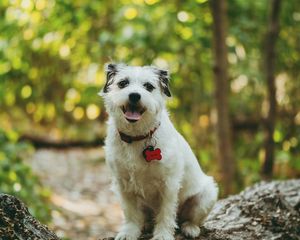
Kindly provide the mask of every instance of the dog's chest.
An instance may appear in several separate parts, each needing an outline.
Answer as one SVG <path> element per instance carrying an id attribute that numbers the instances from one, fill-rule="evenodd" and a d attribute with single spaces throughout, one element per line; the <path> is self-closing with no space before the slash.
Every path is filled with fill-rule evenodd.
<path id="1" fill-rule="evenodd" d="M 164 167 L 161 161 L 156 160 L 149 162 L 145 160 L 142 154 L 144 148 L 127 148 L 118 150 L 115 165 L 118 175 L 120 187 L 127 192 L 131 192 L 139 195 L 145 198 L 151 198 L 157 195 L 160 189 L 162 189 L 164 185 Z"/>
<path id="2" fill-rule="evenodd" d="M 156 171 L 151 167 L 147 168 L 149 169 L 142 168 L 144 169 L 132 169 L 128 171 L 127 171 L 123 169 L 120 170 L 121 175 L 123 176 L 121 180 L 121 187 L 127 192 L 131 192 L 142 196 L 143 197 L 147 198 L 146 197 L 150 198 L 155 195 L 157 194 L 158 190 L 162 188 L 164 184 L 164 180 L 162 178 L 158 173 L 158 171 Z"/>

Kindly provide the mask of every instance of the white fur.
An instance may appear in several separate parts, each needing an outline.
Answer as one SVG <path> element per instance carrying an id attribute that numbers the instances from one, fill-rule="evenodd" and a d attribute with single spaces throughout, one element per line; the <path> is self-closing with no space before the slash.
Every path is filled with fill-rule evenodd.
<path id="1" fill-rule="evenodd" d="M 181 220 L 182 231 L 186 236 L 195 237 L 200 233 L 200 226 L 210 211 L 217 199 L 218 189 L 213 179 L 203 173 L 196 158 L 187 142 L 176 130 L 170 120 L 165 105 L 165 96 L 162 92 L 156 68 L 147 66 L 143 67 L 136 67 L 121 65 L 116 65 L 117 71 L 114 76 L 107 92 L 102 94 L 109 116 L 105 151 L 106 155 L 106 161 L 112 173 L 112 187 L 119 197 L 125 217 L 124 225 L 115 240 L 136 240 L 142 232 L 145 221 L 144 207 L 149 208 L 154 212 L 155 224 L 152 240 L 174 240 L 174 231 Z M 121 131 L 131 136 L 145 135 L 159 125 L 153 136 L 156 142 L 156 147 L 160 148 L 162 153 L 162 160 L 146 162 L 142 155 L 147 139 L 129 144 L 121 140 L 118 131 Z M 140 102 L 147 109 L 138 122 L 130 123 L 126 120 L 121 109 L 128 101 L 128 95 L 133 92 L 141 94 Z M 125 89 L 119 89 L 117 82 L 127 77 L 131 83 Z M 156 86 L 152 92 L 147 91 L 143 85 L 146 81 Z M 189 206 L 184 205 L 188 199 Z M 180 208 L 184 211 L 180 214 Z M 182 214 L 183 220 L 179 219 Z"/>

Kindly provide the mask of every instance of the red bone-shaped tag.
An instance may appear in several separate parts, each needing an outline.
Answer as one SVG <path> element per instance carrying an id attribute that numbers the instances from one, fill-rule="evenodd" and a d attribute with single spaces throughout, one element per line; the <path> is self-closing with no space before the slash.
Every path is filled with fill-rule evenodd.
<path id="1" fill-rule="evenodd" d="M 146 147 L 143 151 L 143 155 L 146 161 L 149 162 L 153 160 L 160 160 L 162 159 L 161 150 L 158 148 L 154 149 L 154 147 L 153 146 L 150 146 Z"/>

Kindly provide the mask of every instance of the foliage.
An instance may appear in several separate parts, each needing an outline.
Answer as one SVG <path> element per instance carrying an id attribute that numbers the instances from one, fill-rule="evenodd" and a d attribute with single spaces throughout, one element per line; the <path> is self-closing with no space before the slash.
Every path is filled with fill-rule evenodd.
<path id="1" fill-rule="evenodd" d="M 215 138 L 214 131 L 215 115 L 213 91 L 211 42 L 212 43 L 211 29 L 212 19 L 208 0 L 169 1 L 151 0 L 92 1 L 76 0 L 3 0 L 0 4 L 0 81 L 0 118 L 3 124 L 17 128 L 19 132 L 41 135 L 60 140 L 65 139 L 91 139 L 103 135 L 105 116 L 102 101 L 97 93 L 104 84 L 103 64 L 112 59 L 117 62 L 121 61 L 130 64 L 154 64 L 163 68 L 169 68 L 172 74 L 172 83 L 173 97 L 168 103 L 171 115 L 178 129 L 189 141 L 205 169 L 216 176 L 218 167 L 215 157 Z M 263 120 L 266 110 L 265 97 L 266 99 L 265 77 L 262 73 L 263 52 L 268 12 L 268 1 L 229 0 L 229 35 L 227 39 L 231 90 L 230 105 L 233 122 L 246 122 L 245 127 L 239 131 L 233 124 L 236 161 L 238 161 L 240 186 L 256 181 L 259 177 L 260 162 L 263 158 Z M 277 151 L 275 176 L 280 178 L 299 177 L 300 173 L 299 161 L 300 157 L 299 143 L 300 125 L 300 77 L 299 73 L 300 53 L 299 45 L 300 27 L 300 2 L 296 0 L 283 1 L 280 19 L 281 28 L 277 49 L 277 80 L 279 113 L 275 136 Z M 248 119 L 259 127 L 253 130 L 247 124 Z"/>
<path id="2" fill-rule="evenodd" d="M 32 147 L 27 143 L 16 143 L 18 136 L 16 132 L 12 131 L 5 131 L 1 128 L 0 131 L 0 192 L 2 192 L 14 195 L 25 201 L 30 208 L 29 209 L 32 214 L 39 219 L 44 222 L 49 222 L 51 218 L 50 215 L 50 209 L 47 200 L 49 196 L 49 191 L 41 186 L 38 179 L 32 172 L 29 166 L 28 166 L 22 161 L 21 156 L 23 157 L 31 151 L 32 151 Z"/>

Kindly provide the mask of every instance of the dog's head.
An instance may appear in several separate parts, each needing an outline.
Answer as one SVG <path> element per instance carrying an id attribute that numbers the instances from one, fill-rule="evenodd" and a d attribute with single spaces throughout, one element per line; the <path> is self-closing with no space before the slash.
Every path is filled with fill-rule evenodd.
<path id="1" fill-rule="evenodd" d="M 130 126 L 130 127 L 150 124 L 156 120 L 164 107 L 166 97 L 170 97 L 171 95 L 169 88 L 169 75 L 166 70 L 162 70 L 152 66 L 145 66 L 141 67 L 137 66 L 129 66 L 122 64 L 114 64 L 110 63 L 105 65 L 106 79 L 105 85 L 100 94 L 104 99 L 106 109 L 110 116 L 114 118 L 118 124 Z"/>

